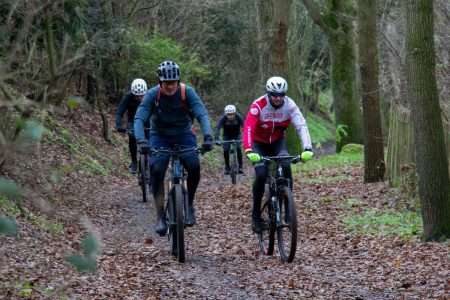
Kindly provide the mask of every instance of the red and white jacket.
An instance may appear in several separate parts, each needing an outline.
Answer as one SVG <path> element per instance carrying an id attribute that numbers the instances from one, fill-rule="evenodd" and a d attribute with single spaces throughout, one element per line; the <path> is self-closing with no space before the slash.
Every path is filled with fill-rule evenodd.
<path id="1" fill-rule="evenodd" d="M 291 122 L 293 123 L 298 135 L 302 141 L 303 148 L 312 148 L 311 140 L 308 128 L 304 118 L 298 107 L 292 99 L 287 96 L 285 96 L 283 105 L 280 108 L 276 109 L 270 104 L 267 94 L 252 102 L 244 124 L 243 144 L 245 152 L 251 150 L 254 141 L 266 144 L 271 144 L 284 137 L 284 132 Z"/>

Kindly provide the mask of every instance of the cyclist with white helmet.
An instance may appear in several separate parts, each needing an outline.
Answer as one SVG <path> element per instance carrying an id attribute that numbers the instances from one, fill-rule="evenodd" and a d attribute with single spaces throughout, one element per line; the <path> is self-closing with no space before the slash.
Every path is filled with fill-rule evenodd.
<path id="1" fill-rule="evenodd" d="M 224 140 L 237 140 L 241 138 L 241 129 L 243 126 L 243 120 L 241 115 L 236 111 L 236 107 L 232 104 L 225 106 L 224 113 L 221 117 L 217 123 L 215 130 L 215 139 L 219 141 L 220 132 L 223 127 L 223 131 L 222 138 Z M 230 153 L 230 143 L 224 143 L 223 145 L 225 166 L 225 175 L 229 175 L 230 171 L 229 155 Z M 237 149 L 238 161 L 239 167 L 238 172 L 243 175 L 242 164 L 242 151 L 240 145 Z"/>
<path id="2" fill-rule="evenodd" d="M 296 103 L 289 97 L 286 94 L 288 87 L 286 80 L 278 76 L 269 78 L 266 84 L 266 94 L 255 100 L 251 105 L 244 124 L 244 133 L 243 138 L 244 150 L 248 159 L 254 164 L 255 170 L 255 180 L 253 184 L 253 196 L 252 227 L 254 232 L 261 232 L 263 224 L 260 213 L 261 207 L 261 200 L 263 195 L 268 172 L 266 164 L 261 161 L 261 156 L 267 156 L 288 155 L 285 137 L 285 131 L 291 122 L 292 122 L 302 142 L 303 150 L 301 154 L 302 159 L 306 161 L 312 158 L 313 154 L 312 149 L 312 145 L 308 128 L 305 120 Z M 292 176 L 290 165 L 286 163 L 283 167 L 284 175 L 292 181 Z"/>
<path id="3" fill-rule="evenodd" d="M 134 174 L 136 173 L 137 165 L 137 149 L 136 140 L 133 131 L 133 124 L 136 111 L 142 100 L 147 90 L 147 85 L 144 79 L 137 78 L 132 81 L 131 85 L 130 90 L 122 99 L 117 109 L 116 114 L 116 130 L 121 133 L 129 132 L 129 148 L 131 159 L 131 163 L 129 167 L 131 173 Z M 127 113 L 127 128 L 122 128 L 122 118 L 126 111 Z"/>
<path id="4" fill-rule="evenodd" d="M 134 127 L 138 144 L 149 145 L 153 148 L 162 148 L 171 149 L 177 146 L 188 148 L 194 148 L 197 144 L 196 137 L 192 131 L 193 117 L 199 122 L 204 139 L 202 146 L 204 151 L 212 151 L 213 143 L 212 132 L 207 111 L 201 99 L 193 88 L 180 82 L 180 68 L 174 61 L 163 61 L 158 68 L 159 84 L 151 88 L 146 95 L 135 116 Z M 163 237 L 167 231 L 167 223 L 164 210 L 164 177 L 170 160 L 170 156 L 163 154 L 151 157 L 151 166 L 152 190 L 156 208 L 157 220 L 155 226 L 156 232 Z M 188 201 L 187 217 L 185 224 L 191 226 L 196 223 L 194 204 L 195 193 L 200 180 L 200 161 L 196 151 L 184 152 L 180 159 L 188 174 L 187 179 Z M 151 123 L 150 136 L 148 141 L 144 134 L 144 122 L 150 118 Z"/>

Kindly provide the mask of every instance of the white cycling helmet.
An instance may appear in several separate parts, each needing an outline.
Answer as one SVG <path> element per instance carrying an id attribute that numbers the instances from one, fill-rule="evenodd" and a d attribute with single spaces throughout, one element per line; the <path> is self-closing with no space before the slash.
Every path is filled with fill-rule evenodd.
<path id="1" fill-rule="evenodd" d="M 281 94 L 281 93 L 285 94 L 286 93 L 288 89 L 288 85 L 286 80 L 285 79 L 281 77 L 276 76 L 274 77 L 269 78 L 266 84 L 266 91 L 269 93 L 277 93 Z"/>
<path id="2" fill-rule="evenodd" d="M 139 78 L 134 80 L 133 81 L 131 85 L 131 92 L 132 94 L 137 96 L 141 96 L 145 94 L 147 90 L 147 85 L 145 81 L 145 80 Z"/>
<path id="3" fill-rule="evenodd" d="M 232 114 L 236 113 L 236 107 L 233 105 L 227 105 L 224 110 L 225 114 Z"/>

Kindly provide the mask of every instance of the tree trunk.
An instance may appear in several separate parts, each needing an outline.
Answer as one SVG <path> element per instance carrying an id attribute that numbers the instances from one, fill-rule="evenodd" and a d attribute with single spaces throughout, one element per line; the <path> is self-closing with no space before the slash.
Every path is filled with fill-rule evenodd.
<path id="1" fill-rule="evenodd" d="M 364 135 L 364 166 L 364 182 L 375 182 L 384 180 L 385 166 L 384 158 L 383 139 L 379 102 L 377 43 L 376 15 L 377 16 L 376 2 L 369 0 L 358 0 L 358 22 L 359 26 L 358 37 L 361 81 L 362 87 L 363 125 Z"/>
<path id="2" fill-rule="evenodd" d="M 273 14 L 273 21 L 272 25 L 273 37 L 271 38 L 270 53 L 270 61 L 272 73 L 267 77 L 276 76 L 280 76 L 286 79 L 289 87 L 288 94 L 295 99 L 295 93 L 291 92 L 295 90 L 294 85 L 296 78 L 288 78 L 289 73 L 288 60 L 288 35 L 290 10 L 292 2 L 292 0 L 272 0 Z M 288 151 L 292 154 L 296 154 L 300 151 L 298 139 L 297 135 L 294 129 L 291 126 L 286 133 Z"/>
<path id="3" fill-rule="evenodd" d="M 362 143 L 362 123 L 360 106 L 357 95 L 357 80 L 355 64 L 354 31 L 354 27 L 350 17 L 353 13 L 353 0 L 327 0 L 327 11 L 322 10 L 313 0 L 302 0 L 310 16 L 313 20 L 322 30 L 327 35 L 330 48 L 331 70 L 331 87 L 333 96 L 335 116 L 337 129 L 344 128 L 346 133 L 337 136 L 336 150 L 339 152 L 344 145 L 350 143 Z"/>
<path id="4" fill-rule="evenodd" d="M 329 36 L 330 46 L 331 70 L 331 86 L 333 97 L 336 124 L 337 128 L 341 127 L 345 130 L 345 134 L 341 134 L 339 138 L 337 138 L 336 149 L 338 153 L 343 146 L 349 143 L 362 143 L 362 123 L 360 105 L 357 98 L 356 85 L 355 55 L 353 36 L 352 32 L 343 33 Z"/>
<path id="5" fill-rule="evenodd" d="M 256 20 L 257 34 L 258 56 L 258 66 L 259 82 L 261 89 L 265 86 L 265 83 L 268 78 L 269 74 L 272 72 L 269 57 L 269 46 L 267 41 L 270 41 L 272 37 L 268 28 L 271 28 L 267 25 L 272 23 L 272 13 L 271 2 L 264 0 L 255 0 Z"/>
<path id="6" fill-rule="evenodd" d="M 436 82 L 433 22 L 433 0 L 405 0 L 406 26 L 407 31 L 406 38 L 406 49 L 407 53 L 406 60 L 408 98 L 411 104 L 415 138 L 416 152 L 416 165 L 419 178 L 419 194 L 421 201 L 425 240 L 438 240 L 442 237 L 450 237 L 450 183 L 448 169 L 448 161 L 445 147 L 443 129 Z"/>

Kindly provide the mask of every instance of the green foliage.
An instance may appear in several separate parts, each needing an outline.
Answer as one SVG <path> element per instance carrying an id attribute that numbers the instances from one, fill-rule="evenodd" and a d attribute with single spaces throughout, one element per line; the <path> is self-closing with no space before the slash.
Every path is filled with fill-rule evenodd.
<path id="1" fill-rule="evenodd" d="M 19 288 L 18 295 L 21 297 L 28 298 L 32 296 L 33 290 L 33 284 L 27 281 L 28 282 L 25 282 L 18 287 Z"/>
<path id="2" fill-rule="evenodd" d="M 169 59 L 173 60 L 180 65 L 183 81 L 188 82 L 195 78 L 203 78 L 210 74 L 207 67 L 201 63 L 198 54 L 184 48 L 173 40 L 158 34 L 149 37 L 137 30 L 129 34 L 130 54 L 129 60 L 123 60 L 119 62 L 119 69 L 122 76 L 128 79 L 131 77 L 142 77 L 149 81 L 157 81 L 156 72 L 158 65 L 163 61 Z"/>
<path id="3" fill-rule="evenodd" d="M 419 214 L 416 212 L 406 210 L 402 211 L 386 210 L 381 210 L 373 208 L 368 208 L 360 214 L 354 214 L 344 217 L 342 220 L 348 230 L 359 234 L 378 235 L 380 236 L 393 235 L 405 237 L 420 235 L 422 231 L 422 220 Z"/>
<path id="4" fill-rule="evenodd" d="M 15 218 L 19 216 L 23 216 L 24 217 L 39 228 L 48 232 L 52 234 L 58 234 L 62 233 L 64 229 L 62 224 L 58 222 L 54 222 L 49 220 L 43 216 L 35 214 L 24 207 L 19 207 L 17 203 L 5 197 L 0 196 L 0 210 L 4 212 L 7 216 L 14 217 L 10 219 L 6 218 L 2 218 L 3 224 L 6 224 L 4 228 L 17 227 L 13 218 Z"/>
<path id="5" fill-rule="evenodd" d="M 347 144 L 342 147 L 341 152 L 346 153 L 363 153 L 364 149 L 364 145 L 358 144 Z"/>
<path id="6" fill-rule="evenodd" d="M 81 97 L 72 96 L 67 99 L 67 105 L 70 110 L 73 110 L 79 108 L 84 101 Z"/>
<path id="7" fill-rule="evenodd" d="M 334 140 L 335 136 L 333 130 L 333 125 L 324 119 L 319 116 L 312 113 L 309 113 L 307 117 L 307 123 L 311 138 L 314 143 L 322 143 Z"/>
<path id="8" fill-rule="evenodd" d="M 97 267 L 97 263 L 96 258 L 100 253 L 100 243 L 96 236 L 92 233 L 88 233 L 82 242 L 83 255 L 73 255 L 66 257 L 66 261 L 73 265 L 79 272 L 94 272 Z"/>
<path id="9" fill-rule="evenodd" d="M 97 149 L 89 140 L 82 136 L 78 136 L 70 131 L 70 129 L 63 127 L 60 123 L 53 119 L 49 118 L 48 121 L 52 129 L 49 133 L 47 142 L 52 143 L 59 143 L 66 146 L 75 159 L 75 164 L 71 165 L 65 165 L 50 174 L 50 180 L 55 184 L 61 181 L 61 177 L 70 172 L 78 170 L 84 171 L 90 174 L 106 176 L 109 172 L 114 170 L 117 167 L 112 162 L 110 158 L 104 156 L 102 152 Z"/>
<path id="10" fill-rule="evenodd" d="M 325 169 L 343 167 L 351 165 L 361 165 L 363 161 L 363 153 L 357 152 L 355 153 L 342 153 L 331 155 L 322 156 L 318 159 L 314 159 L 303 164 L 300 164 L 298 168 L 303 172 L 308 172 L 315 171 L 321 169 Z M 296 170 L 298 165 L 297 164 L 295 168 Z"/>
<path id="11" fill-rule="evenodd" d="M 345 181 L 351 180 L 352 178 L 351 176 L 345 175 L 330 176 L 328 175 L 320 175 L 309 178 L 306 177 L 301 179 L 301 182 L 308 184 L 327 184 Z"/>
<path id="12" fill-rule="evenodd" d="M 348 136 L 348 132 L 349 128 L 347 125 L 339 124 L 338 124 L 336 128 L 336 143 L 339 144 L 343 139 L 344 138 Z"/>
<path id="13" fill-rule="evenodd" d="M 31 222 L 31 223 L 44 230 L 54 235 L 55 235 L 63 233 L 64 229 L 64 225 L 58 222 L 53 222 L 44 217 L 45 216 L 36 215 L 30 212 L 28 212 L 28 216 L 27 217 Z"/>

